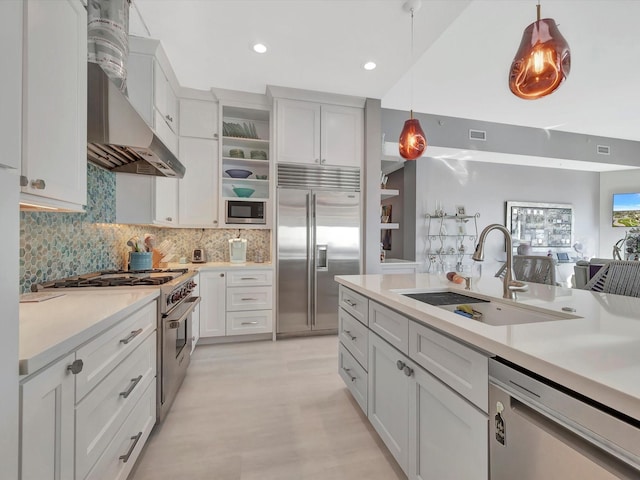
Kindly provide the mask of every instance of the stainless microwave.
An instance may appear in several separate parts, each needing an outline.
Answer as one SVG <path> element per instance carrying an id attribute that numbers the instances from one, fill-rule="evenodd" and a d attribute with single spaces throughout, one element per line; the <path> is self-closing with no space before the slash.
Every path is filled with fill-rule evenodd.
<path id="1" fill-rule="evenodd" d="M 225 223 L 230 224 L 266 224 L 266 218 L 265 214 L 266 208 L 266 201 L 226 200 L 225 219 Z"/>

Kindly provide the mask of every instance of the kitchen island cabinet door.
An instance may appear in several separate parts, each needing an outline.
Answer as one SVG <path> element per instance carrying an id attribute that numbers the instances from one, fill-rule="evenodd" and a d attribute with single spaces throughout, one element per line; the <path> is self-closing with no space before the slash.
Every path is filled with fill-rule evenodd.
<path id="1" fill-rule="evenodd" d="M 71 354 L 21 383 L 21 425 L 20 452 L 21 480 L 72 479 L 74 475 L 74 418 L 75 388 L 74 375 L 66 368 L 74 362 L 75 354 Z"/>
<path id="2" fill-rule="evenodd" d="M 412 381 L 411 373 L 415 370 L 413 363 L 406 357 L 373 332 L 369 332 L 368 385 L 368 416 L 369 420 L 402 469 L 406 472 L 409 458 L 408 450 L 409 444 L 409 397 Z"/>
<path id="3" fill-rule="evenodd" d="M 414 380 L 411 385 L 409 412 L 409 463 L 407 472 L 409 480 L 438 480 L 447 479 L 488 480 L 488 416 L 483 413 L 424 370 L 417 367 L 414 371 Z"/>
<path id="4" fill-rule="evenodd" d="M 51 1 L 47 0 L 25 0 L 24 5 L 24 35 L 23 124 L 21 198 L 22 203 L 53 207 L 74 211 L 83 211 L 87 199 L 87 14 L 84 6 L 80 0 Z"/>
<path id="5" fill-rule="evenodd" d="M 226 272 L 214 272 L 200 271 L 200 294 L 201 298 L 200 309 L 200 338 L 226 336 Z"/>

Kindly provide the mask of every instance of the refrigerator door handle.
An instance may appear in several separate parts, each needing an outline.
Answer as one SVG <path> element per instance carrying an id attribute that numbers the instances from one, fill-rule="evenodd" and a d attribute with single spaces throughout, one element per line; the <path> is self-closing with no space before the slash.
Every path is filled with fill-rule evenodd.
<path id="1" fill-rule="evenodd" d="M 314 288 L 314 267 L 313 263 L 314 259 L 313 252 L 313 246 L 315 242 L 314 235 L 315 223 L 312 217 L 312 208 L 315 215 L 315 210 L 312 205 L 312 201 L 315 201 L 315 196 L 310 193 L 306 193 L 306 212 L 308 225 L 307 226 L 307 299 L 307 325 L 312 325 L 315 300 L 313 296 Z"/>
<path id="2" fill-rule="evenodd" d="M 328 271 L 328 254 L 327 247 L 326 243 L 325 245 L 316 245 L 316 271 Z"/>
<path id="3" fill-rule="evenodd" d="M 317 204 L 316 193 L 312 191 L 311 195 L 310 208 L 311 208 L 310 223 L 311 241 L 309 245 L 309 258 L 311 263 L 311 267 L 309 279 L 310 289 L 310 308 L 311 312 L 310 317 L 312 330 L 316 323 L 317 288 L 316 261 L 316 244 L 317 240 L 316 235 L 316 224 Z"/>

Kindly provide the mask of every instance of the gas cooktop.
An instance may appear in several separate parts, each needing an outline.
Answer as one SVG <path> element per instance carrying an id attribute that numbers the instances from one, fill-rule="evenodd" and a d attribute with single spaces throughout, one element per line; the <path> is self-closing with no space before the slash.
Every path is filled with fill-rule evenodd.
<path id="1" fill-rule="evenodd" d="M 85 274 L 81 275 L 48 282 L 32 286 L 32 291 L 53 288 L 101 287 L 134 286 L 148 286 L 161 285 L 170 281 L 188 272 L 188 269 L 154 269 L 150 270 L 135 270 L 131 271 L 121 270 L 109 270 Z"/>

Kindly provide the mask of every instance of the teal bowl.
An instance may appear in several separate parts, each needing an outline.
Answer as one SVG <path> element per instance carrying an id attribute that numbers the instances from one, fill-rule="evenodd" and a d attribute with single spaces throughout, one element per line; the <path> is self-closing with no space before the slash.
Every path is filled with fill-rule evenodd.
<path id="1" fill-rule="evenodd" d="M 233 190 L 235 194 L 239 197 L 241 197 L 246 198 L 251 196 L 255 191 L 254 189 L 250 188 L 248 188 L 234 187 Z"/>

